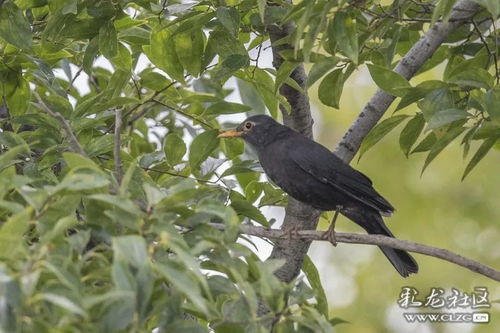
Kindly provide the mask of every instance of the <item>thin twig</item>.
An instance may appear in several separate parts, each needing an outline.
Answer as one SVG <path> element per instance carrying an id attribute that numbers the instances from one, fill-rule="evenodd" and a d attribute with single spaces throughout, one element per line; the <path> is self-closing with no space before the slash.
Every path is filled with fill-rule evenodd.
<path id="1" fill-rule="evenodd" d="M 500 281 L 500 271 L 476 261 L 465 257 L 448 250 L 410 241 L 393 238 L 382 235 L 347 233 L 340 233 L 336 232 L 335 237 L 336 241 L 341 243 L 362 244 L 385 246 L 426 255 L 444 260 L 466 268 L 472 271 L 483 275 L 497 281 Z M 282 230 L 249 225 L 240 225 L 240 232 L 249 235 L 266 238 L 275 239 L 290 239 L 290 233 L 286 231 Z M 294 234 L 299 239 L 315 241 L 328 241 L 324 236 L 324 231 L 310 230 L 299 230 Z M 220 230 L 224 230 L 224 224 L 210 223 L 211 226 Z"/>
<path id="2" fill-rule="evenodd" d="M 37 91 L 32 91 L 38 103 L 42 110 L 57 120 L 61 123 L 66 134 L 70 142 L 73 151 L 83 156 L 87 156 L 85 152 L 81 146 L 73 132 L 71 127 L 68 121 L 59 113 L 52 111 L 44 102 L 40 96 Z"/>
<path id="3" fill-rule="evenodd" d="M 120 185 L 122 181 L 123 176 L 123 172 L 121 156 L 121 139 L 122 117 L 122 110 L 123 109 L 119 108 L 115 110 L 115 119 L 114 142 L 114 157 L 115 171 L 115 175 L 118 185 Z"/>
<path id="4" fill-rule="evenodd" d="M 159 104 L 165 107 L 182 115 L 192 120 L 197 121 L 206 126 L 209 128 L 214 129 L 214 127 L 210 124 L 199 118 L 184 111 L 176 107 L 171 106 L 159 100 L 153 99 L 152 98 L 152 102 Z"/>
<path id="5" fill-rule="evenodd" d="M 66 88 L 66 92 L 70 92 L 70 91 L 73 87 L 75 81 L 80 75 L 83 70 L 83 67 L 80 67 L 78 71 L 76 72 L 74 77 L 71 80 L 67 89 Z"/>
<path id="6" fill-rule="evenodd" d="M 477 33 L 481 41 L 485 47 L 488 54 L 488 60 L 487 67 L 489 67 L 489 61 L 492 56 L 493 60 L 495 68 L 495 74 L 497 82 L 498 84 L 499 76 L 499 70 L 495 53 L 492 52 L 479 27 L 475 20 L 471 20 L 474 27 L 474 29 Z"/>
<path id="7" fill-rule="evenodd" d="M 140 167 L 145 171 L 149 171 L 156 172 L 161 174 L 165 174 L 173 176 L 188 179 L 192 179 L 198 182 L 220 186 L 221 186 L 217 181 L 206 180 L 181 174 L 168 171 L 160 170 L 154 168 L 144 167 Z M 221 187 L 223 187 L 229 190 L 229 188 L 219 179 L 223 184 L 224 186 Z"/>
<path id="8" fill-rule="evenodd" d="M 178 81 L 173 81 L 163 88 L 155 92 L 151 97 L 144 101 L 133 106 L 130 110 L 126 112 L 123 118 L 127 118 L 130 114 L 140 107 L 148 103 L 153 102 L 154 99 L 161 93 L 165 91 L 175 84 Z M 144 116 L 149 110 L 145 109 L 131 119 L 128 123 L 128 125 L 131 125 Z"/>

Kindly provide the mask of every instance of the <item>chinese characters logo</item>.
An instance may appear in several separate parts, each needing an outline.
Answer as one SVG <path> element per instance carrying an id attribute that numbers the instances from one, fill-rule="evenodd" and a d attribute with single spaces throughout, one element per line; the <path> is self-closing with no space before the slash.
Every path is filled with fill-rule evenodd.
<path id="1" fill-rule="evenodd" d="M 433 312 L 425 313 L 421 312 L 409 313 L 403 313 L 408 322 L 462 322 L 485 323 L 489 323 L 489 313 L 481 312 L 477 312 L 491 307 L 488 298 L 489 294 L 486 287 L 475 287 L 472 292 L 463 292 L 456 288 L 452 288 L 448 293 L 443 288 L 433 287 L 426 295 L 420 294 L 416 287 L 403 287 L 400 294 L 397 302 L 400 307 L 404 309 L 417 308 L 422 308 L 435 310 L 439 310 L 442 312 Z M 472 312 L 456 312 L 457 308 L 460 311 L 463 309 L 469 309 L 473 310 Z"/>

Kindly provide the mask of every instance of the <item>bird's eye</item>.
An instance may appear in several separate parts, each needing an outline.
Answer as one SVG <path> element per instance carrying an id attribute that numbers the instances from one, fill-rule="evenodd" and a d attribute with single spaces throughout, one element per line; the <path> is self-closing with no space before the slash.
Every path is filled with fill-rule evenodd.
<path id="1" fill-rule="evenodd" d="M 246 122 L 244 125 L 245 129 L 249 130 L 253 127 L 253 123 L 251 122 Z"/>

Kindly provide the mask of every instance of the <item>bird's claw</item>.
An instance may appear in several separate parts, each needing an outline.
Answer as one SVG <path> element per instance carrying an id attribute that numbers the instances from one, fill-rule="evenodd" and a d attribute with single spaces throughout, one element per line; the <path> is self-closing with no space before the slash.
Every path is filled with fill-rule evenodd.
<path id="1" fill-rule="evenodd" d="M 335 230 L 335 226 L 338 215 L 340 211 L 343 207 L 341 205 L 337 205 L 336 210 L 331 223 L 327 231 L 326 230 L 322 236 L 322 238 L 328 240 L 333 246 L 337 246 L 336 235 Z"/>
<path id="2" fill-rule="evenodd" d="M 324 232 L 322 236 L 322 239 L 328 240 L 333 246 L 337 246 L 336 235 L 333 225 L 330 225 L 330 226 L 327 231 Z"/>
<path id="3" fill-rule="evenodd" d="M 295 239 L 299 238 L 298 237 L 298 228 L 297 226 L 293 226 L 290 228 L 288 228 L 287 232 L 288 236 L 288 240 Z"/>

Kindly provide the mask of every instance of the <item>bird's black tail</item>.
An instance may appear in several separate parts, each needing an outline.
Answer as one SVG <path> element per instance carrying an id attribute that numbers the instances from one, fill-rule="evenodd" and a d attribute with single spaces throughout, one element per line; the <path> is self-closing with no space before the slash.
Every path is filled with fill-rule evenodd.
<path id="1" fill-rule="evenodd" d="M 390 230 L 388 229 L 379 213 L 375 211 L 366 209 L 362 209 L 358 207 L 351 208 L 347 208 L 341 213 L 355 222 L 366 230 L 370 234 L 379 234 L 391 237 L 394 237 Z M 418 265 L 414 258 L 407 253 L 406 251 L 383 246 L 378 246 L 382 251 L 401 276 L 406 277 L 410 274 L 418 272 Z"/>

